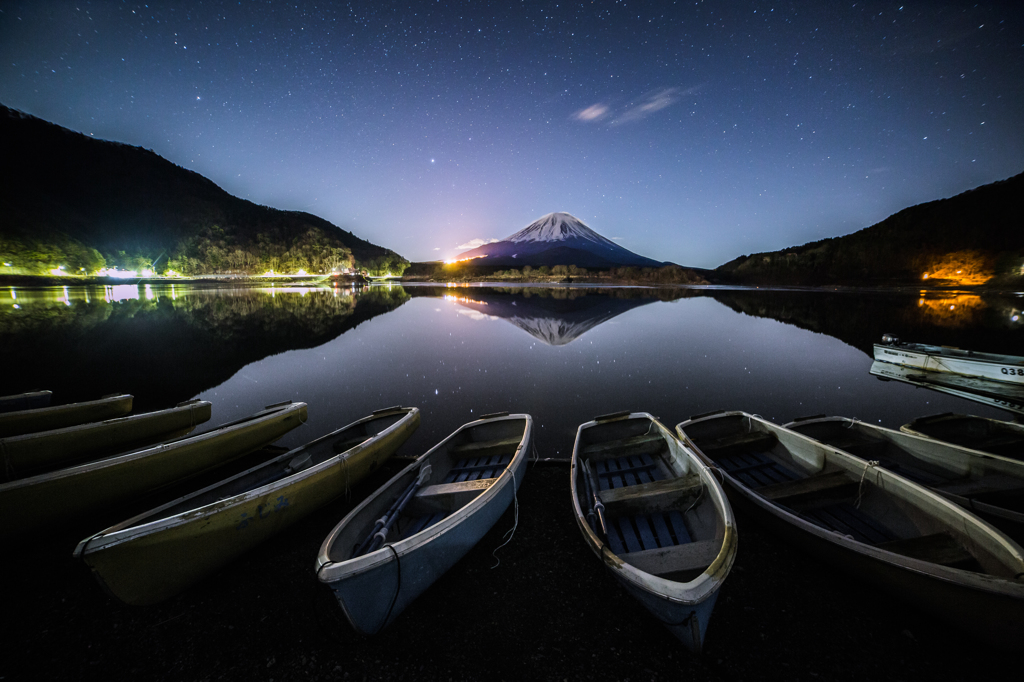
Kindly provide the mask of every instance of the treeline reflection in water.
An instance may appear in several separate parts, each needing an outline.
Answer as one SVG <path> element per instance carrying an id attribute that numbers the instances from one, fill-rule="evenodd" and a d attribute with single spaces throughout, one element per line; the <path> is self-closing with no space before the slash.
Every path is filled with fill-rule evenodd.
<path id="1" fill-rule="evenodd" d="M 539 442 L 555 457 L 567 454 L 576 425 L 600 413 L 626 408 L 650 410 L 670 421 L 713 409 L 743 409 L 779 420 L 817 412 L 835 412 L 898 426 L 901 419 L 948 410 L 1006 416 L 1004 412 L 906 386 L 882 383 L 870 375 L 872 345 L 887 331 L 908 340 L 1012 354 L 1024 347 L 1021 297 L 921 292 L 898 293 L 700 288 L 421 286 L 210 287 L 129 284 L 106 287 L 9 288 L 0 292 L 0 340 L 7 363 L 4 385 L 9 392 L 38 387 L 52 389 L 61 403 L 119 391 L 136 394 L 136 411 L 163 407 L 198 395 L 215 401 L 215 422 L 241 416 L 254 407 L 291 398 L 309 402 L 311 426 L 293 437 L 299 443 L 378 407 L 394 404 L 418 405 L 424 412 L 424 424 L 412 447 L 427 446 L 476 414 L 501 409 L 532 412 L 538 420 Z"/>

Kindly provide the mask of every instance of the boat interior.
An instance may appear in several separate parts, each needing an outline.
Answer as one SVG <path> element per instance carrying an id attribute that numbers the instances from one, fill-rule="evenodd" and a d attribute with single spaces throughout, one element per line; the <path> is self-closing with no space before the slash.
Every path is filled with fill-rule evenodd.
<path id="1" fill-rule="evenodd" d="M 323 463 L 352 448 L 365 442 L 396 423 L 409 413 L 406 409 L 361 420 L 350 426 L 331 433 L 300 448 L 274 457 L 239 474 L 183 498 L 174 505 L 157 510 L 159 518 L 166 518 L 224 500 L 276 482 L 294 474 Z M 133 526 L 153 522 L 153 517 L 139 519 Z"/>
<path id="2" fill-rule="evenodd" d="M 462 428 L 422 458 L 418 467 L 410 469 L 377 494 L 372 503 L 363 508 L 362 513 L 337 536 L 328 553 L 332 561 L 343 561 L 354 557 L 356 549 L 372 531 L 377 520 L 391 512 L 405 494 L 411 495 L 404 506 L 399 505 L 396 518 L 387 533 L 386 543 L 395 543 L 408 538 L 438 523 L 464 507 L 494 484 L 510 464 L 527 432 L 528 421 L 525 417 L 514 419 L 490 419 Z M 415 488 L 411 487 L 428 465 L 429 470 L 423 483 Z"/>
<path id="3" fill-rule="evenodd" d="M 920 439 L 898 432 L 876 429 L 863 423 L 837 419 L 791 424 L 790 429 L 865 460 L 877 461 L 883 467 L 913 481 L 959 501 L 969 500 L 1017 512 L 1024 512 L 1024 467 L 971 455 L 942 443 Z"/>
<path id="4" fill-rule="evenodd" d="M 944 519 L 927 505 L 915 501 L 912 492 L 897 485 L 878 486 L 878 477 L 866 472 L 867 463 L 836 455 L 818 444 L 783 429 L 773 430 L 763 423 L 739 413 L 725 413 L 720 416 L 701 419 L 684 425 L 685 433 L 701 452 L 728 476 L 771 503 L 787 510 L 805 521 L 856 541 L 901 555 L 959 569 L 1003 575 L 1010 571 L 997 553 L 967 535 L 963 527 Z"/>
<path id="5" fill-rule="evenodd" d="M 645 417 L 598 422 L 580 432 L 576 455 L 578 465 L 576 487 L 581 509 L 599 537 L 601 531 L 589 510 L 595 506 L 590 492 L 596 482 L 597 496 L 603 506 L 607 545 L 621 560 L 647 573 L 678 582 L 687 582 L 702 574 L 720 553 L 725 528 L 721 517 L 688 455 L 671 434 L 662 431 L 656 423 Z"/>
<path id="6" fill-rule="evenodd" d="M 949 414 L 916 420 L 908 425 L 914 431 L 936 439 L 962 446 L 1014 459 L 1024 459 L 1024 425 L 1005 424 L 992 420 L 978 417 L 947 415 Z"/>

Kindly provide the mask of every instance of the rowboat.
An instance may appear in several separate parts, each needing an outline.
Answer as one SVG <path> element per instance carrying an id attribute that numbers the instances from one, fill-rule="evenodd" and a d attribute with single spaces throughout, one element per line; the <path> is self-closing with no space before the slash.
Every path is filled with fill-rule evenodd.
<path id="1" fill-rule="evenodd" d="M 874 361 L 870 368 L 870 374 L 884 381 L 894 380 L 954 396 L 1019 414 L 1024 414 L 1024 386 L 941 372 L 921 370 L 884 362 Z"/>
<path id="2" fill-rule="evenodd" d="M 525 473 L 525 465 L 532 446 L 532 419 L 530 415 L 499 413 L 466 424 L 416 460 L 347 515 L 325 539 L 315 564 L 319 580 L 331 587 L 352 628 L 363 634 L 375 634 L 388 625 L 415 599 L 471 549 L 487 533 L 514 500 Z"/>
<path id="3" fill-rule="evenodd" d="M 76 466 L 0 484 L 0 538 L 22 535 L 56 526 L 86 514 L 136 498 L 147 492 L 203 472 L 256 450 L 275 440 L 306 421 L 306 403 L 286 402 L 270 406 L 250 416 L 205 432 L 144 449 Z"/>
<path id="4" fill-rule="evenodd" d="M 3 470 L 0 474 L 0 481 L 6 481 L 55 469 L 102 456 L 108 456 L 186 435 L 195 429 L 197 425 L 210 419 L 212 408 L 211 403 L 197 399 L 180 403 L 174 408 L 52 430 L 32 433 L 0 439 L 0 454 L 3 458 Z"/>
<path id="5" fill-rule="evenodd" d="M 5 396 L 0 396 L 0 413 L 45 407 L 49 405 L 52 395 L 52 391 L 32 391 L 23 393 Z"/>
<path id="6" fill-rule="evenodd" d="M 1000 421 L 995 419 L 948 413 L 917 418 L 899 429 L 908 434 L 924 436 L 992 454 L 1024 461 L 1024 423 Z"/>
<path id="7" fill-rule="evenodd" d="M 97 400 L 85 402 L 0 413 L 0 438 L 56 429 L 123 416 L 131 412 L 133 396 L 125 394 L 113 394 Z"/>
<path id="8" fill-rule="evenodd" d="M 133 605 L 149 605 L 174 596 L 253 547 L 275 535 L 336 498 L 348 494 L 357 483 L 394 453 L 419 425 L 419 409 L 395 407 L 381 410 L 331 433 L 224 480 L 111 527 L 79 543 L 73 555 L 85 561 L 101 585 L 116 598 Z"/>
<path id="9" fill-rule="evenodd" d="M 784 427 L 887 469 L 924 486 L 961 506 L 974 512 L 1009 535 L 1018 542 L 1024 542 L 1024 462 L 890 429 L 843 417 L 821 417 L 800 418 Z"/>
<path id="10" fill-rule="evenodd" d="M 579 426 L 571 460 L 571 492 L 576 521 L 588 546 L 601 560 L 618 582 L 693 652 L 700 652 L 718 593 L 736 558 L 737 534 L 733 512 L 719 483 L 691 450 L 679 443 L 670 431 L 648 413 L 623 413 L 602 416 Z"/>
<path id="11" fill-rule="evenodd" d="M 921 486 L 890 471 L 749 414 L 735 411 L 696 416 L 676 426 L 676 431 L 724 480 L 728 495 L 736 508 L 759 519 L 770 530 L 858 577 L 987 642 L 1004 647 L 1018 647 L 1024 630 L 1024 549 L 973 514 Z"/>
<path id="12" fill-rule="evenodd" d="M 993 381 L 1024 385 L 1024 357 L 972 351 L 944 346 L 902 342 L 894 335 L 884 334 L 881 344 L 874 344 L 874 360 L 901 365 L 913 368 L 980 378 Z"/>

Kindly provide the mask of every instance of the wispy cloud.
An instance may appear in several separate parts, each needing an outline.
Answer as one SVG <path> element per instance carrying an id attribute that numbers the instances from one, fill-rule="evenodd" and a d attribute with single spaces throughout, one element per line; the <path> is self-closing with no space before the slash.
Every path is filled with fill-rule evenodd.
<path id="1" fill-rule="evenodd" d="M 437 251 L 441 250 L 441 247 L 436 247 L 432 250 Z"/>
<path id="2" fill-rule="evenodd" d="M 643 119 L 674 104 L 683 95 L 694 90 L 690 89 L 685 91 L 675 87 L 669 87 L 646 93 L 641 99 L 639 103 L 631 105 L 611 121 L 611 125 L 619 125 Z"/>
<path id="3" fill-rule="evenodd" d="M 471 249 L 476 248 L 483 245 L 497 242 L 502 240 L 498 239 L 484 239 L 476 238 L 469 241 L 464 244 L 458 246 L 455 248 L 462 249 Z"/>
<path id="4" fill-rule="evenodd" d="M 592 105 L 576 112 L 572 117 L 576 120 L 584 122 L 595 122 L 600 120 L 605 117 L 609 110 L 608 106 L 602 103 L 596 103 Z"/>

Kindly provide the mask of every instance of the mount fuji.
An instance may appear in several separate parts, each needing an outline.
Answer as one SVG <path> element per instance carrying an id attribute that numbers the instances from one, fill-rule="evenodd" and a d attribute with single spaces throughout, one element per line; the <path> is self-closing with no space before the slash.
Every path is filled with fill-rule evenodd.
<path id="1" fill-rule="evenodd" d="M 459 260 L 487 257 L 480 264 L 485 265 L 522 267 L 527 265 L 534 266 L 572 265 L 595 268 L 622 266 L 659 267 L 665 264 L 639 255 L 619 246 L 609 239 L 597 233 L 577 218 L 567 213 L 556 212 L 546 215 L 514 234 L 500 241 L 484 245 L 458 255 Z"/>

